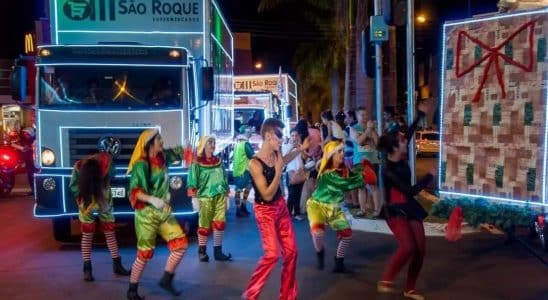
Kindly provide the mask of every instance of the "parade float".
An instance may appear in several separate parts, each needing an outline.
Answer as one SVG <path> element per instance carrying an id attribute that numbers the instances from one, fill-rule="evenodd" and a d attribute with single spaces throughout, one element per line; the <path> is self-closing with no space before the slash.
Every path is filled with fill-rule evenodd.
<path id="1" fill-rule="evenodd" d="M 459 207 L 464 221 L 472 225 L 491 224 L 511 235 L 517 227 L 527 226 L 539 237 L 544 249 L 548 249 L 548 228 L 545 224 L 545 209 L 548 204 L 547 170 L 548 132 L 547 95 L 548 63 L 546 43 L 548 36 L 548 7 L 532 10 L 513 11 L 444 23 L 442 40 L 443 54 L 441 77 L 441 141 L 439 175 L 439 195 L 441 200 L 434 206 L 431 213 L 436 216 L 448 218 L 455 207 Z"/>

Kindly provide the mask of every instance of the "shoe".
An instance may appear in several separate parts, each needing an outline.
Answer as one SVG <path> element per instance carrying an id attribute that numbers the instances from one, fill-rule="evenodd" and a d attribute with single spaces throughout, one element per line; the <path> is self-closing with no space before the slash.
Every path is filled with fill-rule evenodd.
<path id="1" fill-rule="evenodd" d="M 411 290 L 403 293 L 404 297 L 411 299 L 418 300 L 424 300 L 425 298 L 425 297 L 421 295 L 415 290 Z"/>
<path id="2" fill-rule="evenodd" d="M 356 213 L 354 215 L 355 218 L 364 218 L 368 215 L 366 213 L 360 210 L 361 211 L 359 211 Z"/>
<path id="3" fill-rule="evenodd" d="M 130 283 L 129 286 L 127 293 L 127 299 L 130 300 L 143 300 L 144 298 L 140 296 L 139 295 L 137 290 L 138 288 L 138 283 Z"/>
<path id="4" fill-rule="evenodd" d="M 209 257 L 206 252 L 206 246 L 199 246 L 199 260 L 202 262 L 207 262 L 209 261 Z"/>
<path id="5" fill-rule="evenodd" d="M 91 261 L 85 261 L 83 266 L 84 280 L 90 282 L 94 281 L 94 278 L 92 274 L 92 268 Z"/>
<path id="6" fill-rule="evenodd" d="M 222 254 L 222 246 L 214 246 L 214 257 L 216 261 L 231 261 L 232 259 L 232 257 L 230 253 L 227 255 L 226 256 L 223 252 Z"/>
<path id="7" fill-rule="evenodd" d="M 393 282 L 385 281 L 379 281 L 377 284 L 377 292 L 382 293 L 394 293 L 397 291 L 395 291 Z"/>
<path id="8" fill-rule="evenodd" d="M 174 274 L 164 271 L 164 273 L 161 279 L 158 284 L 161 287 L 165 290 L 169 292 L 174 296 L 177 296 L 181 294 L 181 291 L 176 290 L 173 286 L 173 280 Z"/>
<path id="9" fill-rule="evenodd" d="M 319 270 L 323 270 L 324 268 L 325 255 L 325 251 L 324 249 L 320 250 L 322 251 L 316 252 L 317 256 L 317 269 Z"/>
<path id="10" fill-rule="evenodd" d="M 295 218 L 295 220 L 300 221 L 304 220 L 304 217 L 301 215 L 297 215 L 293 218 Z"/>
<path id="11" fill-rule="evenodd" d="M 345 265 L 344 264 L 344 258 L 335 257 L 335 265 L 332 271 L 334 273 L 353 273 L 351 270 L 347 269 Z"/>
<path id="12" fill-rule="evenodd" d="M 118 258 L 113 258 L 113 272 L 118 275 L 127 276 L 129 276 L 131 272 L 131 270 L 128 270 L 124 268 L 121 262 L 121 257 L 116 257 Z"/>

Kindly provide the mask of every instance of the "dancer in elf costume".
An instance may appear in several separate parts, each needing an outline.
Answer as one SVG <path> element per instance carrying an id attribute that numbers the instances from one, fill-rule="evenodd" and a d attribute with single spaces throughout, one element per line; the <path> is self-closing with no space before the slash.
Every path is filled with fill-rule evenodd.
<path id="1" fill-rule="evenodd" d="M 331 141 L 324 146 L 323 155 L 320 166 L 317 182 L 317 186 L 311 197 L 307 203 L 307 210 L 313 243 L 317 253 L 317 266 L 320 270 L 324 268 L 324 247 L 323 243 L 325 232 L 325 224 L 329 224 L 336 232 L 339 241 L 335 258 L 335 265 L 332 272 L 341 273 L 348 272 L 344 264 L 344 257 L 352 237 L 352 231 L 348 222 L 340 206 L 344 199 L 344 193 L 355 189 L 364 187 L 367 184 L 376 184 L 377 179 L 373 170 L 365 159 L 363 171 L 359 172 L 350 171 L 344 163 L 344 144 L 339 141 Z"/>
<path id="2" fill-rule="evenodd" d="M 165 272 L 159 283 L 160 286 L 174 295 L 180 295 L 179 291 L 175 290 L 172 284 L 175 271 L 183 256 L 188 245 L 187 239 L 182 229 L 172 214 L 170 203 L 169 183 L 166 162 L 182 160 L 182 148 L 179 147 L 164 151 L 162 138 L 156 129 L 147 129 L 140 136 L 131 158 L 128 168 L 128 174 L 131 173 L 130 184 L 130 202 L 135 211 L 135 225 L 137 240 L 137 257 L 132 267 L 127 298 L 131 300 L 137 300 L 142 299 L 137 292 L 139 280 L 146 264 L 153 256 L 156 240 L 158 234 L 166 241 L 170 252 L 165 268 Z"/>
<path id="3" fill-rule="evenodd" d="M 225 226 L 225 218 L 228 202 L 229 187 L 221 160 L 213 154 L 215 150 L 215 138 L 211 136 L 204 136 L 199 139 L 197 150 L 197 159 L 191 166 L 188 177 L 187 190 L 188 196 L 193 198 L 193 204 L 199 212 L 198 238 L 199 246 L 199 260 L 203 262 L 209 262 L 209 257 L 206 252 L 206 248 L 208 237 L 213 226 L 214 246 L 214 260 L 227 261 L 231 260 L 231 254 L 226 255 L 222 253 L 222 243 Z"/>
<path id="4" fill-rule="evenodd" d="M 127 276 L 131 273 L 122 266 L 117 243 L 114 231 L 115 226 L 114 221 L 112 199 L 110 188 L 110 179 L 112 178 L 114 170 L 110 154 L 106 153 L 100 153 L 81 160 L 76 163 L 73 170 L 70 184 L 70 188 L 79 208 L 79 219 L 81 223 L 82 238 L 81 239 L 81 251 L 84 264 L 83 269 L 85 281 L 95 281 L 92 274 L 91 257 L 92 240 L 96 229 L 96 222 L 93 214 L 98 213 L 101 229 L 104 233 L 108 248 L 113 260 L 113 270 L 115 274 Z"/>
<path id="5" fill-rule="evenodd" d="M 249 161 L 255 154 L 253 149 L 248 140 L 251 134 L 251 129 L 243 124 L 240 129 L 240 133 L 236 138 L 237 141 L 234 149 L 233 172 L 235 187 L 236 216 L 239 217 L 249 216 L 249 212 L 247 209 L 246 203 L 251 189 L 251 178 L 249 172 Z M 243 192 L 243 198 L 241 197 Z"/>

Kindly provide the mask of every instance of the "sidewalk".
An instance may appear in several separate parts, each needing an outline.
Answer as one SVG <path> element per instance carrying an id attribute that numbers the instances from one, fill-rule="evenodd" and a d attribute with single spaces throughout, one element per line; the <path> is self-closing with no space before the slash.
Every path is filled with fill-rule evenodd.
<path id="1" fill-rule="evenodd" d="M 393 235 L 389 228 L 385 220 L 381 219 L 355 218 L 347 209 L 345 212 L 346 216 L 351 225 L 351 228 L 356 231 L 370 232 Z M 445 236 L 445 231 L 446 223 L 430 222 L 424 222 L 425 234 L 427 236 Z M 462 234 L 466 234 L 477 233 L 481 231 L 481 230 L 470 226 L 464 223 L 462 229 Z"/>

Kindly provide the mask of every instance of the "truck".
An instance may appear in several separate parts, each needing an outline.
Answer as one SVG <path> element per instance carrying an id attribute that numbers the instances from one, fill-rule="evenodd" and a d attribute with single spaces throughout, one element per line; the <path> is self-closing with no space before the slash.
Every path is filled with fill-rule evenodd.
<path id="1" fill-rule="evenodd" d="M 62 242 L 71 236 L 71 222 L 78 214 L 78 209 L 68 187 L 74 163 L 92 153 L 108 151 L 114 155 L 115 175 L 111 184 L 115 215 L 132 217 L 133 212 L 128 199 L 128 163 L 139 135 L 145 129 L 156 128 L 161 132 L 167 148 L 182 145 L 195 145 L 200 135 L 213 134 L 217 137 L 217 147 L 219 151 L 231 143 L 233 135 L 233 36 L 215 0 L 135 0 L 49 0 L 51 44 L 38 46 L 36 61 L 36 126 L 37 132 L 36 159 L 39 170 L 34 179 L 34 217 L 52 219 L 54 238 Z M 171 202 L 174 214 L 183 221 L 186 228 L 196 228 L 197 218 L 185 190 L 188 167 L 182 159 L 169 166 Z M 26 71 L 24 66 L 16 66 L 13 78 L 19 78 L 21 86 Z"/>
<path id="2" fill-rule="evenodd" d="M 234 123 L 235 131 L 237 131 L 244 125 L 249 125 L 249 123 L 255 117 L 259 120 L 263 120 L 266 118 L 281 118 L 281 111 L 282 111 L 280 99 L 270 91 L 265 91 L 261 92 L 234 92 Z M 251 126 L 251 135 L 249 141 L 256 152 L 260 147 L 262 140 L 258 128 Z"/>
<path id="3" fill-rule="evenodd" d="M 274 117 L 278 117 L 284 122 L 285 126 L 286 135 L 288 134 L 290 127 L 295 126 L 298 120 L 298 96 L 297 83 L 289 74 L 280 72 L 279 74 L 245 75 L 238 75 L 234 77 L 235 108 L 235 113 L 249 109 L 250 102 L 254 102 L 264 108 L 263 118 Z"/>

